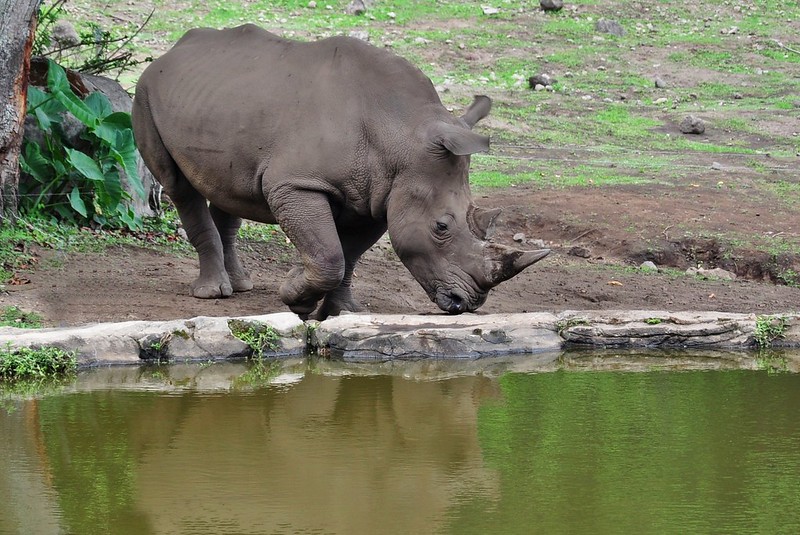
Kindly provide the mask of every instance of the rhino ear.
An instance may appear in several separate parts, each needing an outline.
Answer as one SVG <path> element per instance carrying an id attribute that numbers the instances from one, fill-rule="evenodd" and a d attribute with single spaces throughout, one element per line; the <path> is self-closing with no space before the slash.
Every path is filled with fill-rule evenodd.
<path id="1" fill-rule="evenodd" d="M 492 105 L 492 101 L 489 97 L 482 95 L 476 95 L 473 102 L 469 107 L 461 118 L 468 126 L 471 130 L 477 122 L 486 117 L 489 113 Z"/>
<path id="2" fill-rule="evenodd" d="M 475 133 L 465 128 L 443 122 L 440 122 L 435 129 L 432 141 L 436 146 L 443 147 L 453 154 L 458 155 L 467 155 L 489 150 L 489 138 Z"/>

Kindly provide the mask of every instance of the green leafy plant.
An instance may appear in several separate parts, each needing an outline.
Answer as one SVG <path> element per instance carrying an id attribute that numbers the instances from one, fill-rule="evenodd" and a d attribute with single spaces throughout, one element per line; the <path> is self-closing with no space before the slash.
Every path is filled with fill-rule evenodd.
<path id="1" fill-rule="evenodd" d="M 777 316 L 761 315 L 756 318 L 756 325 L 754 333 L 754 340 L 759 348 L 764 349 L 772 347 L 774 341 L 784 336 L 789 324 L 789 319 L 784 316 Z"/>
<path id="2" fill-rule="evenodd" d="M 262 358 L 267 351 L 276 352 L 279 348 L 280 335 L 272 326 L 237 320 L 229 320 L 229 326 L 232 334 L 250 347 L 254 359 Z"/>
<path id="3" fill-rule="evenodd" d="M 651 318 L 647 318 L 645 321 L 646 324 L 651 325 L 656 325 L 661 323 L 664 321 L 660 318 L 656 318 L 655 317 Z"/>
<path id="4" fill-rule="evenodd" d="M 107 98 L 100 93 L 92 93 L 82 101 L 72 90 L 64 69 L 50 60 L 47 78 L 47 92 L 31 86 L 28 92 L 28 113 L 34 117 L 43 134 L 42 144 L 26 139 L 20 159 L 21 169 L 33 179 L 20 184 L 20 209 L 23 214 L 49 217 L 74 224 L 104 227 L 126 227 L 132 230 L 139 230 L 143 223 L 126 202 L 131 197 L 123 188 L 120 172 L 122 168 L 135 192 L 144 198 L 144 190 L 137 170 L 136 151 L 129 113 L 114 112 Z M 82 139 L 89 145 L 89 154 L 68 146 L 62 127 L 64 113 L 69 113 L 87 127 Z"/>
<path id="5" fill-rule="evenodd" d="M 48 380 L 75 373 L 77 366 L 77 360 L 74 352 L 68 352 L 55 347 L 46 346 L 38 348 L 12 348 L 10 344 L 0 350 L 0 381 L 33 380 Z"/>

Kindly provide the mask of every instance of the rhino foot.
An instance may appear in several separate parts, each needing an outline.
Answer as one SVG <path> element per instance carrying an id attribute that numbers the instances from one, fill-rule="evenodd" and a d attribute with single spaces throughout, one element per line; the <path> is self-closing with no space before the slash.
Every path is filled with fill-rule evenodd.
<path id="1" fill-rule="evenodd" d="M 231 282 L 224 281 L 220 283 L 215 283 L 208 281 L 202 281 L 199 279 L 192 284 L 192 294 L 195 298 L 206 299 L 211 299 L 231 296 L 233 292 L 233 288 L 230 283 Z"/>
<path id="2" fill-rule="evenodd" d="M 230 281 L 233 292 L 244 292 L 249 291 L 253 289 L 253 285 L 252 281 L 248 278 L 231 278 Z"/>
<path id="3" fill-rule="evenodd" d="M 315 314 L 313 319 L 321 321 L 330 316 L 336 316 L 343 312 L 362 312 L 366 310 L 353 296 L 350 287 L 341 287 L 328 293 L 325 297 L 322 304 Z"/>

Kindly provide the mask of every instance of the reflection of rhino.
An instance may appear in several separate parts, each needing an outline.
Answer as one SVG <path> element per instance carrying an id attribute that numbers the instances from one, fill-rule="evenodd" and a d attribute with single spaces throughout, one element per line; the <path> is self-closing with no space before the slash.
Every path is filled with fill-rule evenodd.
<path id="1" fill-rule="evenodd" d="M 432 382 L 416 382 L 397 377 L 326 377 L 310 374 L 289 389 L 273 389 L 260 395 L 210 397 L 188 404 L 174 398 L 161 398 L 148 419 L 155 425 L 146 430 L 150 437 L 164 437 L 160 442 L 145 444 L 136 475 L 138 510 L 171 512 L 149 518 L 157 533 L 180 532 L 180 526 L 196 521 L 214 531 L 208 522 L 235 522 L 237 532 L 249 533 L 429 533 L 447 519 L 447 510 L 455 505 L 462 494 L 481 495 L 485 501 L 497 497 L 497 473 L 485 468 L 478 439 L 477 414 L 479 404 L 497 393 L 496 384 L 488 378 L 468 377 Z M 392 522 L 387 526 L 387 507 L 391 507 Z M 193 499 L 188 499 L 181 489 L 191 489 Z"/>
<path id="2" fill-rule="evenodd" d="M 293 270 L 280 290 L 281 299 L 296 313 L 307 317 L 322 298 L 318 318 L 360 308 L 350 292 L 352 273 L 358 259 L 387 229 L 399 257 L 437 306 L 453 314 L 476 309 L 482 305 L 490 289 L 545 256 L 549 250 L 525 252 L 486 242 L 487 233 L 499 211 L 484 211 L 473 206 L 468 181 L 469 154 L 487 150 L 490 140 L 469 130 L 490 111 L 491 100 L 479 96 L 459 119 L 443 107 L 430 81 L 407 61 L 355 39 L 338 37 L 312 43 L 290 42 L 250 24 L 229 30 L 198 29 L 189 31 L 169 52 L 149 66 L 138 83 L 133 112 L 135 135 L 145 161 L 175 203 L 190 240 L 199 253 L 200 275 L 191 288 L 196 297 L 213 298 L 253 288 L 235 252 L 235 237 L 242 217 L 268 223 L 279 223 L 299 251 L 304 267 Z"/>
<path id="3" fill-rule="evenodd" d="M 20 482 L 11 464 L 10 476 L 0 472 L 0 497 L 14 498 L 0 504 L 0 533 L 56 532 L 77 533 L 109 532 L 123 521 L 136 533 L 221 532 L 258 533 L 431 533 L 444 525 L 465 497 L 476 497 L 484 504 L 499 499 L 497 472 L 485 467 L 478 439 L 478 407 L 499 393 L 495 380 L 475 375 L 435 381 L 413 381 L 398 376 L 342 377 L 307 374 L 296 384 L 241 394 L 209 395 L 192 391 L 167 394 L 106 390 L 51 397 L 34 406 L 28 418 L 10 418 L 0 409 L 0 431 L 18 429 L 10 433 L 18 466 L 30 466 L 48 476 L 35 486 L 38 499 L 52 497 L 49 507 L 34 507 L 16 519 L 23 496 L 6 492 Z M 124 385 L 132 386 L 137 370 L 111 371 Z M 86 489 L 104 489 L 103 499 L 86 504 Z M 239 373 L 245 368 L 232 365 L 215 374 L 217 378 Z M 216 367 L 196 374 L 193 380 L 213 380 Z M 29 529 L 52 524 L 61 529 Z M 141 381 L 149 389 L 156 383 Z"/>

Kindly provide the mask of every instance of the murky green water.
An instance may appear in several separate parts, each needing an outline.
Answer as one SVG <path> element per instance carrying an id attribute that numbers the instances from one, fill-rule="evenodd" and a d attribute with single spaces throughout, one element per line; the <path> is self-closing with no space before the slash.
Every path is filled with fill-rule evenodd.
<path id="1" fill-rule="evenodd" d="M 156 370 L 99 370 L 86 375 L 63 393 L 24 401 L 6 401 L 0 411 L 0 534 L 307 533 L 373 534 L 386 533 L 592 533 L 800 533 L 800 375 L 754 371 L 612 372 L 489 373 L 477 369 L 461 377 L 450 368 L 394 367 L 379 376 L 368 366 L 321 370 L 294 363 L 264 388 L 239 392 L 230 381 L 244 370 L 241 366 L 175 367 Z"/>

